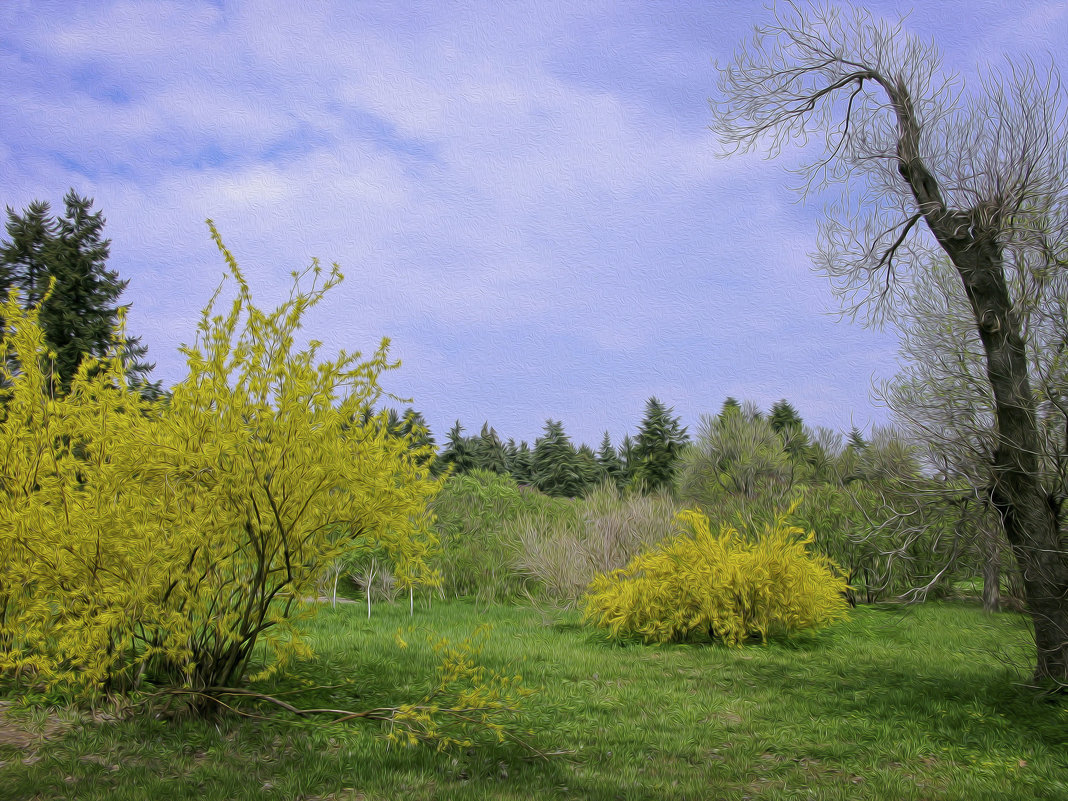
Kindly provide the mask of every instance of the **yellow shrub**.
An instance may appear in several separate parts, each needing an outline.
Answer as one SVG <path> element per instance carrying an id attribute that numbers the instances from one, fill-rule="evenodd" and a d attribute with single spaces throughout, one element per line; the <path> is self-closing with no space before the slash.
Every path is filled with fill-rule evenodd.
<path id="1" fill-rule="evenodd" d="M 0 394 L 6 396 L 6 415 L 0 423 L 0 673 L 31 674 L 50 684 L 69 684 L 88 692 L 134 686 L 146 675 L 198 689 L 241 681 L 259 643 L 268 669 L 305 650 L 293 622 L 324 566 L 343 551 L 361 548 L 387 551 L 402 582 L 436 581 L 428 562 L 437 544 L 426 505 L 438 487 L 406 440 L 386 436 L 380 419 L 360 422 L 359 411 L 380 399 L 379 374 L 396 366 L 387 359 L 388 339 L 368 361 L 343 351 L 335 360 L 316 363 L 317 342 L 295 353 L 292 340 L 303 314 L 342 278 L 336 267 L 325 285 L 299 292 L 269 316 L 254 306 L 246 281 L 212 225 L 213 234 L 237 284 L 238 295 L 226 317 L 204 310 L 197 344 L 183 348 L 190 374 L 173 389 L 169 405 L 147 403 L 127 387 L 117 349 L 96 376 L 87 375 L 94 360 L 85 360 L 66 397 L 47 398 L 41 373 L 43 342 L 35 310 L 22 311 L 13 293 L 1 311 L 8 329 L 0 348 Z"/>
<path id="2" fill-rule="evenodd" d="M 792 509 L 781 515 L 758 536 L 746 537 L 733 527 L 725 525 L 714 535 L 706 516 L 695 510 L 685 510 L 675 517 L 681 532 L 672 539 L 634 558 L 625 568 L 601 575 L 592 581 L 584 598 L 584 617 L 618 637 L 637 636 L 649 643 L 714 638 L 736 647 L 755 635 L 766 641 L 768 635 L 818 627 L 847 617 L 846 582 L 835 564 L 823 556 L 806 550 L 813 536 L 785 522 Z"/>

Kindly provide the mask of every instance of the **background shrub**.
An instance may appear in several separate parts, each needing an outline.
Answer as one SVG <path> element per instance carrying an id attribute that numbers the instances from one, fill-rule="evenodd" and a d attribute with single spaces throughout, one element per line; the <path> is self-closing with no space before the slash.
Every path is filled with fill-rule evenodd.
<path id="1" fill-rule="evenodd" d="M 516 563 L 519 570 L 536 581 L 541 592 L 551 600 L 568 604 L 577 601 L 596 574 L 621 568 L 643 548 L 660 542 L 672 532 L 672 520 L 679 508 L 666 492 L 648 495 L 628 494 L 622 496 L 613 484 L 605 482 L 584 499 L 571 506 L 571 514 L 554 514 L 547 510 L 521 515 L 506 525 L 505 536 L 519 545 Z"/>
<path id="2" fill-rule="evenodd" d="M 474 597 L 484 601 L 512 600 L 537 591 L 532 578 L 517 567 L 520 546 L 514 529 L 508 525 L 520 518 L 562 519 L 575 515 L 574 502 L 570 499 L 552 498 L 530 487 L 521 486 L 510 476 L 476 468 L 470 472 L 448 477 L 432 504 L 441 551 L 434 563 L 441 574 L 443 591 L 448 595 Z"/>
<path id="3" fill-rule="evenodd" d="M 820 554 L 807 551 L 813 536 L 786 522 L 789 509 L 758 535 L 725 525 L 714 535 L 707 517 L 697 510 L 687 510 L 677 515 L 680 531 L 673 539 L 636 557 L 623 569 L 595 577 L 585 597 L 584 617 L 618 637 L 636 636 L 648 642 L 718 639 L 733 647 L 756 635 L 765 641 L 769 635 L 819 627 L 847 616 L 846 581 L 832 561 Z"/>

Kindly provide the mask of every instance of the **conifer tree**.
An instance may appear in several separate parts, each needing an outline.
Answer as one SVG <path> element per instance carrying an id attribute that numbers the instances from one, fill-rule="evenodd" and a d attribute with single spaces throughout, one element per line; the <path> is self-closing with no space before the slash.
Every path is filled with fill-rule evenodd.
<path id="1" fill-rule="evenodd" d="M 490 427 L 487 420 L 482 427 L 479 438 L 475 441 L 474 446 L 475 457 L 478 468 L 501 474 L 507 473 L 507 461 L 505 449 L 496 431 Z"/>
<path id="2" fill-rule="evenodd" d="M 423 454 L 416 458 L 417 463 L 422 466 L 433 462 L 432 450 L 435 446 L 435 440 L 423 415 L 409 406 L 404 412 L 399 429 L 398 435 L 410 443 L 410 449 L 419 451 Z"/>
<path id="3" fill-rule="evenodd" d="M 469 472 L 477 467 L 476 456 L 470 442 L 469 438 L 463 436 L 463 429 L 458 419 L 453 428 L 448 432 L 446 447 L 434 463 L 440 474 L 451 465 L 454 475 Z"/>
<path id="4" fill-rule="evenodd" d="M 851 429 L 847 439 L 847 448 L 851 449 L 855 451 L 860 451 L 866 448 L 868 444 L 864 438 L 860 430 L 854 425 Z"/>
<path id="5" fill-rule="evenodd" d="M 55 352 L 55 379 L 46 389 L 58 396 L 66 393 L 81 361 L 87 356 L 105 357 L 118 324 L 119 308 L 116 302 L 129 283 L 106 267 L 111 241 L 103 238 L 104 219 L 101 212 L 91 213 L 92 199 L 80 197 L 72 188 L 65 197 L 66 214 L 57 220 L 52 216 L 48 202 L 34 201 L 21 216 L 9 207 L 6 229 L 10 240 L 0 244 L 0 291 L 5 297 L 11 286 L 21 290 L 20 305 L 24 308 L 35 306 L 46 293 L 51 279 L 55 279 L 55 288 L 40 310 L 39 323 L 44 332 L 46 347 Z M 126 338 L 121 352 L 132 384 L 148 396 L 159 397 L 162 393 L 159 382 L 149 383 L 146 376 L 155 366 L 142 361 L 148 350 L 137 338 Z"/>
<path id="6" fill-rule="evenodd" d="M 514 441 L 510 439 L 509 442 L 515 450 L 508 457 L 508 470 L 517 483 L 525 485 L 534 485 L 533 453 L 528 444 L 525 440 L 521 441 L 518 446 L 514 446 Z"/>
<path id="7" fill-rule="evenodd" d="M 598 463 L 596 455 L 590 446 L 583 443 L 577 451 L 577 467 L 582 485 L 581 495 L 584 495 L 603 480 L 603 473 Z"/>
<path id="8" fill-rule="evenodd" d="M 561 421 L 546 420 L 544 435 L 536 441 L 533 453 L 533 475 L 535 486 L 546 494 L 559 497 L 575 497 L 582 494 L 583 482 L 579 467 L 578 455 L 563 428 Z"/>
<path id="9" fill-rule="evenodd" d="M 723 403 L 718 417 L 722 420 L 732 414 L 739 413 L 741 412 L 741 405 L 739 401 L 732 396 L 728 396 Z"/>
<path id="10" fill-rule="evenodd" d="M 805 458 L 808 454 L 810 442 L 802 420 L 796 409 L 784 398 L 772 405 L 769 420 L 772 429 L 783 439 L 784 449 L 795 461 Z"/>
<path id="11" fill-rule="evenodd" d="M 638 434 L 635 451 L 640 465 L 637 476 L 643 480 L 647 493 L 672 487 L 678 459 L 683 447 L 688 441 L 685 427 L 681 427 L 679 419 L 671 416 L 672 409 L 665 407 L 656 397 L 651 397 L 647 403 L 645 413 Z"/>
<path id="12" fill-rule="evenodd" d="M 603 478 L 612 482 L 617 488 L 622 489 L 624 485 L 624 472 L 623 465 L 615 449 L 612 444 L 609 432 L 605 431 L 600 447 L 596 455 L 597 461 Z"/>
<path id="13" fill-rule="evenodd" d="M 626 434 L 621 442 L 619 450 L 619 457 L 622 469 L 620 482 L 623 487 L 630 486 L 633 481 L 635 481 L 639 463 L 635 448 L 635 443 L 629 434 Z"/>

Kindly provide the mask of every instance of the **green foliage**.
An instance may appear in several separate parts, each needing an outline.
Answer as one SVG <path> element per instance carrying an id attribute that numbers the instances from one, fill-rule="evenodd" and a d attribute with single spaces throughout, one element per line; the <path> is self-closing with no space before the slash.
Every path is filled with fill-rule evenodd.
<path id="1" fill-rule="evenodd" d="M 793 470 L 782 439 L 765 418 L 751 404 L 734 409 L 725 405 L 725 412 L 714 418 L 704 415 L 700 419 L 697 440 L 685 453 L 680 471 L 680 489 L 683 496 L 707 509 L 716 508 L 724 495 L 740 497 L 749 503 L 761 496 L 773 496 L 776 502 L 782 502 L 788 494 L 793 475 Z"/>
<path id="2" fill-rule="evenodd" d="M 636 446 L 629 434 L 626 434 L 620 444 L 619 451 L 619 456 L 622 467 L 621 478 L 621 486 L 624 488 L 629 488 L 635 485 L 638 477 L 639 458 L 636 452 Z"/>
<path id="3" fill-rule="evenodd" d="M 324 286 L 295 294 L 270 316 L 254 306 L 246 280 L 208 221 L 239 290 L 227 317 L 211 315 L 214 298 L 203 313 L 196 345 L 182 348 L 190 369 L 166 406 L 150 404 L 128 386 L 117 344 L 106 364 L 84 359 L 67 395 L 53 400 L 42 391 L 45 379 L 37 368 L 45 345 L 35 311 L 23 313 L 12 294 L 3 314 L 15 332 L 4 340 L 0 357 L 13 348 L 24 370 L 4 376 L 12 386 L 8 417 L 0 427 L 0 556 L 0 672 L 30 674 L 49 684 L 67 683 L 85 692 L 134 686 L 145 676 L 195 690 L 242 681 L 254 649 L 259 649 L 269 671 L 306 652 L 294 620 L 322 572 L 339 554 L 356 549 L 384 549 L 402 583 L 436 581 L 428 562 L 436 543 L 426 505 L 438 487 L 406 440 L 388 435 L 386 415 L 357 420 L 379 397 L 378 375 L 389 368 L 387 339 L 369 361 L 343 351 L 335 360 L 316 364 L 317 342 L 293 354 L 293 335 L 304 313 L 342 278 L 336 266 Z"/>
<path id="4" fill-rule="evenodd" d="M 600 468 L 602 478 L 610 482 L 622 491 L 625 484 L 625 475 L 623 463 L 612 444 L 609 432 L 605 431 L 600 447 L 596 454 L 597 463 Z"/>
<path id="5" fill-rule="evenodd" d="M 671 415 L 672 409 L 663 405 L 657 398 L 652 397 L 647 402 L 643 418 L 640 425 L 634 451 L 638 464 L 636 475 L 643 482 L 645 492 L 655 492 L 673 487 L 678 459 L 688 440 L 685 427 L 681 426 L 678 418 Z"/>
<path id="6" fill-rule="evenodd" d="M 504 600 L 525 596 L 532 588 L 531 580 L 515 568 L 518 544 L 508 525 L 521 517 L 543 515 L 554 517 L 572 514 L 570 500 L 550 497 L 532 489 L 520 487 L 512 477 L 477 469 L 465 474 L 450 476 L 431 504 L 442 549 L 435 562 L 443 577 L 443 590 L 450 595 L 476 597 L 483 600 Z"/>
<path id="7" fill-rule="evenodd" d="M 435 461 L 435 470 L 438 475 L 443 475 L 450 467 L 453 474 L 462 474 L 477 468 L 477 460 L 474 447 L 470 439 L 463 436 L 463 428 L 458 419 L 453 428 L 448 431 L 446 445 L 442 452 Z"/>
<path id="8" fill-rule="evenodd" d="M 475 442 L 475 459 L 477 468 L 503 474 L 507 473 L 507 453 L 496 431 L 490 427 L 487 420 L 483 425 L 479 437 Z"/>
<path id="9" fill-rule="evenodd" d="M 795 408 L 784 398 L 772 405 L 768 421 L 771 427 L 783 440 L 785 452 L 794 460 L 802 460 L 808 456 L 810 442 L 802 420 Z"/>
<path id="10" fill-rule="evenodd" d="M 675 538 L 634 558 L 625 568 L 594 578 L 584 599 L 584 618 L 618 637 L 636 636 L 650 643 L 714 638 L 734 647 L 757 635 L 765 642 L 769 635 L 820 627 L 846 617 L 846 582 L 833 562 L 822 555 L 807 551 L 813 536 L 785 521 L 791 511 L 781 515 L 760 534 L 742 533 L 726 524 L 714 535 L 706 515 L 691 509 L 678 514 L 680 533 Z"/>
<path id="11" fill-rule="evenodd" d="M 517 447 L 511 437 L 506 447 L 507 464 L 510 475 L 521 485 L 530 485 L 534 484 L 533 459 L 533 453 L 526 441 L 521 441 Z"/>
<path id="12" fill-rule="evenodd" d="M 55 381 L 49 380 L 48 390 L 54 394 L 67 393 L 81 360 L 87 356 L 104 358 L 109 350 L 118 321 L 119 307 L 114 305 L 128 283 L 106 267 L 111 241 L 102 238 L 104 222 L 101 212 L 91 213 L 92 200 L 80 197 L 71 189 L 65 197 L 66 214 L 57 220 L 52 216 L 48 202 L 33 202 L 21 216 L 8 207 L 7 233 L 10 239 L 0 246 L 0 295 L 6 296 L 11 287 L 21 290 L 25 309 L 41 304 L 38 321 L 44 333 L 46 348 L 55 352 Z M 154 367 L 140 360 L 148 351 L 136 338 L 123 338 L 119 353 L 130 381 L 152 397 L 160 394 L 159 384 L 148 384 L 146 376 Z M 52 278 L 56 282 L 46 298 L 46 291 Z"/>
<path id="13" fill-rule="evenodd" d="M 544 435 L 536 441 L 533 453 L 533 469 L 534 485 L 542 492 L 553 497 L 576 497 L 582 495 L 586 487 L 586 480 L 578 454 L 564 430 L 561 421 L 546 420 Z"/>

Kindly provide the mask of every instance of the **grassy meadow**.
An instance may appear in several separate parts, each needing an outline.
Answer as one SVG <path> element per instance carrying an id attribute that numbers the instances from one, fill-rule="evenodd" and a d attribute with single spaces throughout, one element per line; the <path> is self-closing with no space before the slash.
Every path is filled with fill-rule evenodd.
<path id="1" fill-rule="evenodd" d="M 1031 659 L 1026 621 L 1015 613 L 984 614 L 971 602 L 941 602 L 912 607 L 860 607 L 849 620 L 822 631 L 736 650 L 717 645 L 649 646 L 611 643 L 569 611 L 455 600 L 428 605 L 424 595 L 409 618 L 408 602 L 376 603 L 370 621 L 361 603 L 324 604 L 307 628 L 317 656 L 254 688 L 301 706 L 361 709 L 412 702 L 425 692 L 438 660 L 419 629 L 459 641 L 483 623 L 493 626 L 478 659 L 489 668 L 522 673 L 524 684 L 538 691 L 525 701 L 520 725 L 544 758 L 511 741 L 447 750 L 389 744 L 380 723 L 279 722 L 226 716 L 211 720 L 95 716 L 9 694 L 0 735 L 0 799 L 294 799 L 317 800 L 574 798 L 579 799 L 1068 799 L 1068 704 L 1040 699 L 1020 686 Z"/>

